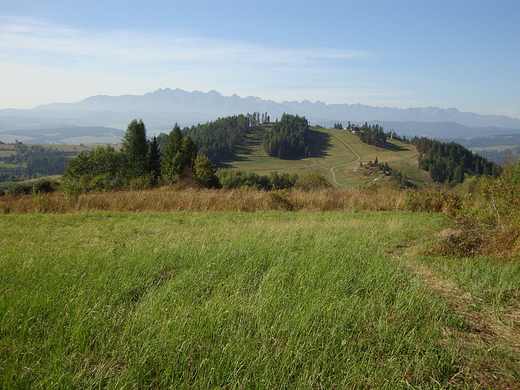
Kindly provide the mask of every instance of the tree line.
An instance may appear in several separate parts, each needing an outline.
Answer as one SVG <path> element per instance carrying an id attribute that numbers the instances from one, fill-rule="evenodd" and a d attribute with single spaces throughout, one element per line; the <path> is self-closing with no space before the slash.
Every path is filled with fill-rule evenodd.
<path id="1" fill-rule="evenodd" d="M 162 134 L 147 141 L 145 124 L 141 121 L 133 120 L 128 126 L 119 151 L 111 146 L 97 148 L 88 152 L 82 152 L 70 161 L 63 176 L 62 184 L 65 189 L 72 193 L 91 190 L 110 190 L 126 188 L 139 189 L 151 188 L 160 184 L 172 184 L 182 180 L 201 187 L 230 188 L 251 187 L 259 189 L 282 189 L 295 187 L 299 175 L 280 174 L 276 172 L 265 175 L 222 169 L 217 171 L 216 165 L 206 156 L 200 153 L 200 150 L 212 150 L 197 147 L 193 139 L 206 134 L 212 129 L 224 128 L 225 124 L 231 125 L 230 133 L 239 134 L 240 130 L 252 125 L 247 116 L 241 115 L 225 118 L 220 118 L 216 121 L 197 126 L 193 132 L 189 129 L 181 130 L 177 123 L 168 135 Z M 220 136 L 214 133 L 215 139 Z M 205 143 L 200 141 L 204 148 Z"/>

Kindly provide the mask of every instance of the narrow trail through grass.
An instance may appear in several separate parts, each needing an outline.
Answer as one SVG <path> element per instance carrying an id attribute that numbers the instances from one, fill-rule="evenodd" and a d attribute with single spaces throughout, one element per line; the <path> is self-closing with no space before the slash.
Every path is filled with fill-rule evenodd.
<path id="1" fill-rule="evenodd" d="M 427 263 L 421 249 L 411 246 L 394 256 L 397 261 L 401 262 L 409 269 L 411 273 L 419 276 L 432 292 L 442 298 L 449 306 L 451 310 L 467 324 L 467 328 L 462 332 L 457 332 L 457 342 L 460 348 L 469 351 L 468 358 L 462 366 L 466 376 L 473 376 L 476 382 L 489 388 L 520 388 L 520 382 L 511 382 L 505 387 L 504 373 L 511 369 L 512 364 L 520 364 L 520 291 L 516 288 L 512 288 L 512 295 L 505 306 L 485 302 L 485 300 L 474 296 L 471 292 L 464 289 L 452 278 L 436 269 L 434 262 Z M 496 360 L 488 362 L 486 368 L 484 362 L 488 359 L 482 355 L 482 350 L 509 350 L 511 354 L 511 360 Z M 517 275 L 520 267 L 515 266 Z M 453 259 L 453 262 L 462 261 Z M 496 286 L 497 290 L 502 286 Z M 501 293 L 491 292 L 497 295 Z"/>
<path id="2" fill-rule="evenodd" d="M 336 178 L 335 169 L 346 165 L 353 164 L 357 162 L 361 159 L 360 155 L 356 152 L 352 146 L 337 136 L 333 130 L 331 130 L 331 134 L 338 140 L 352 151 L 356 157 L 356 160 L 336 165 L 330 168 L 330 172 L 332 177 L 332 180 L 336 185 L 346 187 L 348 186 L 346 185 L 338 182 Z"/>
<path id="3" fill-rule="evenodd" d="M 507 312 L 497 313 L 497 309 L 483 304 L 473 297 L 471 293 L 463 290 L 452 280 L 439 276 L 435 271 L 423 264 L 418 264 L 414 262 L 405 262 L 414 273 L 418 274 L 433 291 L 443 297 L 449 304 L 456 314 L 464 318 L 470 325 L 469 331 L 472 335 L 490 346 L 500 342 L 520 353 L 520 330 L 517 325 L 520 324 L 520 307 L 512 308 L 508 308 Z M 508 318 L 507 322 L 500 320 L 501 316 Z M 475 312 L 476 307 L 479 307 L 479 311 Z"/>

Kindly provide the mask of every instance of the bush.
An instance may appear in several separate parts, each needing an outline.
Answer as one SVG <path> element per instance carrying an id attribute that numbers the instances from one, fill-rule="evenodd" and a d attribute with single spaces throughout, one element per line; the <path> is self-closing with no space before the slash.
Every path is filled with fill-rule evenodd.
<path id="1" fill-rule="evenodd" d="M 235 171 L 228 169 L 220 169 L 216 171 L 216 175 L 220 184 L 223 189 L 235 189 L 248 187 L 249 188 L 253 188 L 261 190 L 267 190 L 271 189 L 271 184 L 268 176 L 264 175 L 260 175 L 253 172 Z"/>
<path id="2" fill-rule="evenodd" d="M 0 197 L 5 195 L 5 192 L 3 188 L 0 188 Z"/>
<path id="3" fill-rule="evenodd" d="M 146 175 L 136 177 L 131 179 L 129 183 L 130 189 L 135 190 L 140 190 L 149 189 L 154 188 L 157 182 L 157 178 L 152 174 L 144 174 Z"/>
<path id="4" fill-rule="evenodd" d="M 34 182 L 32 186 L 32 193 L 35 194 L 40 194 L 49 193 L 53 192 L 57 190 L 59 186 L 59 184 L 56 180 L 46 179 L 45 177 Z"/>
<path id="5" fill-rule="evenodd" d="M 278 192 L 269 192 L 265 194 L 264 199 L 266 207 L 270 210 L 278 210 L 293 211 L 295 206 L 289 201 L 287 192 L 283 191 Z"/>
<path id="6" fill-rule="evenodd" d="M 449 234 L 438 243 L 435 247 L 435 251 L 445 255 L 450 255 L 462 257 L 472 257 L 485 253 L 485 247 L 488 241 L 488 233 L 472 220 L 466 219 L 459 219 L 457 222 L 459 226 L 458 230 Z"/>
<path id="7" fill-rule="evenodd" d="M 448 215 L 455 216 L 456 212 L 462 207 L 462 201 L 461 197 L 451 192 L 427 190 L 413 190 L 408 193 L 406 201 L 407 209 L 414 212 L 443 212 Z"/>
<path id="8" fill-rule="evenodd" d="M 333 186 L 324 175 L 318 173 L 312 172 L 308 172 L 300 175 L 299 176 L 294 185 L 294 188 L 306 191 L 331 188 Z"/>
<path id="9" fill-rule="evenodd" d="M 20 183 L 16 183 L 10 187 L 7 191 L 7 194 L 15 196 L 20 195 L 27 195 L 31 194 L 32 190 L 32 183 L 22 182 Z"/>
<path id="10" fill-rule="evenodd" d="M 469 194 L 462 207 L 457 208 L 456 214 L 459 227 L 458 231 L 443 239 L 436 249 L 443 253 L 461 256 L 473 256 L 481 254 L 486 254 L 506 258 L 518 256 L 520 249 L 520 160 L 506 167 L 498 178 L 488 177 L 480 177 L 471 184 L 473 192 Z"/>

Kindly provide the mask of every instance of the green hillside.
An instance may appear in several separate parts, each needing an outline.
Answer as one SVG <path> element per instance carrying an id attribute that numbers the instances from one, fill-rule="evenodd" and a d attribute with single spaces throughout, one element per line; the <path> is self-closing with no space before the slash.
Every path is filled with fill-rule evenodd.
<path id="1" fill-rule="evenodd" d="M 309 133 L 309 157 L 297 160 L 290 160 L 280 159 L 268 156 L 262 146 L 263 134 L 270 125 L 261 125 L 253 129 L 240 146 L 235 160 L 222 162 L 222 167 L 254 172 L 265 175 L 272 171 L 295 173 L 301 173 L 310 171 L 324 174 L 333 181 L 333 171 L 338 186 L 365 186 L 380 180 L 380 175 L 376 170 L 367 168 L 367 163 L 375 161 L 376 157 L 379 163 L 388 163 L 391 168 L 399 170 L 408 177 L 410 182 L 418 186 L 424 187 L 425 183 L 432 184 L 428 174 L 418 168 L 417 155 L 414 146 L 397 140 L 388 140 L 390 148 L 381 148 L 363 143 L 358 136 L 345 130 L 336 130 L 317 127 L 311 127 Z"/>

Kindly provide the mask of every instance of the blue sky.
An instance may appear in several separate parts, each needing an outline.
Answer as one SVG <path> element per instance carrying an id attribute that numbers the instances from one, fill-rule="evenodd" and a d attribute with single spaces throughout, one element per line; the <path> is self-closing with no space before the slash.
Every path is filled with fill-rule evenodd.
<path id="1" fill-rule="evenodd" d="M 165 87 L 204 91 L 216 90 L 224 95 L 254 96 L 277 101 L 304 100 L 405 108 L 435 106 L 487 114 L 507 115 L 520 119 L 520 0 L 449 0 L 380 1 L 242 0 L 138 1 L 0 0 L 0 108 L 30 108 L 40 104 L 78 101 L 93 95 L 143 94 Z"/>

